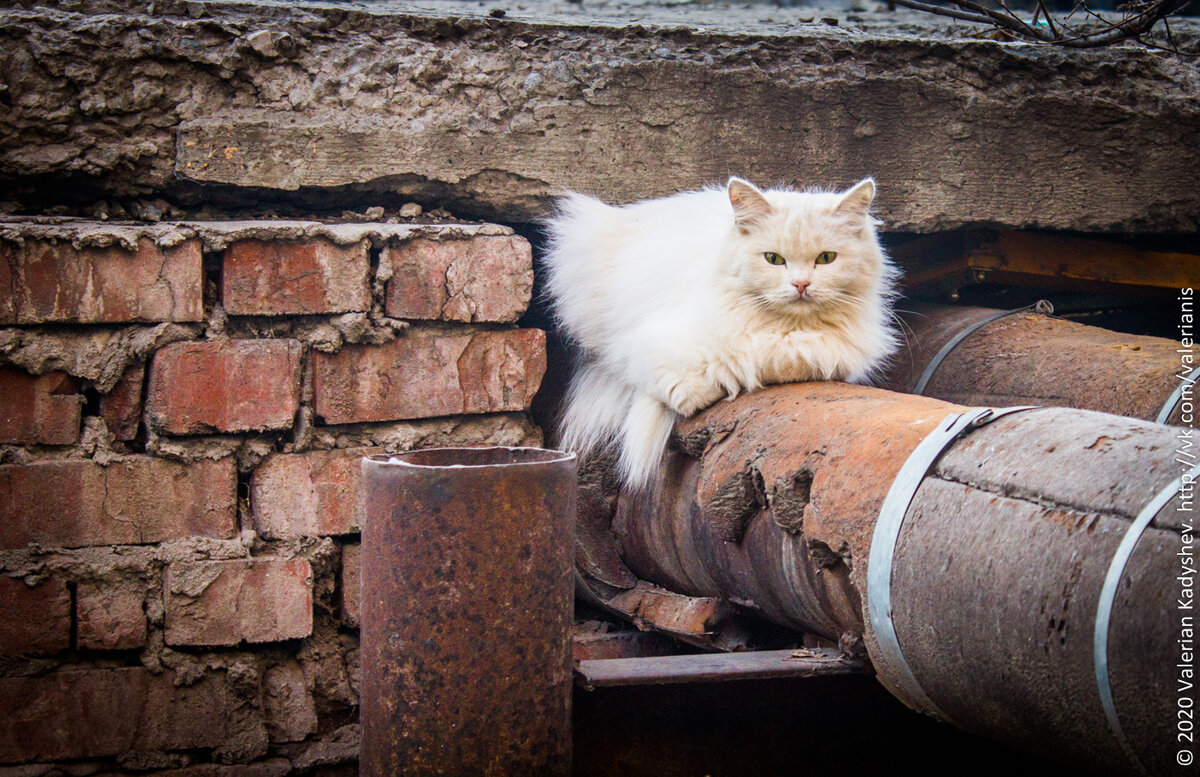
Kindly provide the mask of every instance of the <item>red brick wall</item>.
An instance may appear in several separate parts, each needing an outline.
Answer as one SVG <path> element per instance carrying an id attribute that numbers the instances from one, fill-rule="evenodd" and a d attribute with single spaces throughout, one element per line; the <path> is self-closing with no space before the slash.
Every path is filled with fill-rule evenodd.
<path id="1" fill-rule="evenodd" d="M 56 773 L 242 777 L 353 772 L 357 753 L 359 461 L 363 454 L 438 445 L 541 444 L 541 434 L 525 414 L 545 370 L 545 335 L 514 325 L 530 300 L 532 272 L 529 244 L 500 227 L 274 222 L 131 225 L 0 222 L 0 558 L 0 775 Z"/>

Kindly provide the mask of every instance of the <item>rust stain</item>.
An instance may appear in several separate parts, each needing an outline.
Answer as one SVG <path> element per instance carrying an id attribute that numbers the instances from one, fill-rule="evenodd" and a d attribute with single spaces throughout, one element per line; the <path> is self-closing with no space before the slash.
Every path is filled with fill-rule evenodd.
<path id="1" fill-rule="evenodd" d="M 372 456 L 363 463 L 365 510 L 362 551 L 362 774 L 375 776 L 503 773 L 567 775 L 570 765 L 571 622 L 573 590 L 571 532 L 575 509 L 575 457 L 541 449 L 483 448 L 415 451 L 394 457 Z"/>
<path id="2" fill-rule="evenodd" d="M 1073 407 L 1153 420 L 1177 383 L 1174 377 L 1176 341 L 1118 333 L 1040 314 L 1024 314 L 997 319 L 974 331 L 945 356 L 923 391 L 924 395 L 975 406 L 1047 405 Z M 904 349 L 895 359 L 880 386 L 909 393 L 942 347 L 966 328 L 1000 311 L 977 307 L 916 304 L 902 317 L 909 333 Z"/>
<path id="3" fill-rule="evenodd" d="M 667 456 L 660 478 L 643 494 L 622 496 L 614 523 L 623 561 L 640 577 L 690 596 L 734 599 L 770 619 L 834 639 L 863 630 L 859 596 L 874 523 L 884 496 L 907 455 L 946 414 L 962 408 L 939 401 L 846 384 L 814 382 L 773 387 L 715 406 L 677 426 L 677 444 Z"/>

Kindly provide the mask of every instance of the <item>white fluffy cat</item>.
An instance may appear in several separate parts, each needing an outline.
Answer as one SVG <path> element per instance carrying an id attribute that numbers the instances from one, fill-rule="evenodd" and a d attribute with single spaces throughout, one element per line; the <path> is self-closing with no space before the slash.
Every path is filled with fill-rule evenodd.
<path id="1" fill-rule="evenodd" d="M 618 444 L 620 468 L 625 484 L 640 488 L 656 467 L 678 416 L 688 416 L 718 400 L 773 383 L 832 379 L 862 381 L 876 370 L 897 345 L 890 309 L 897 272 L 881 251 L 868 211 L 875 194 L 874 180 L 867 179 L 843 193 L 760 190 L 745 180 L 731 178 L 726 188 L 712 188 L 614 208 L 582 194 L 567 194 L 549 221 L 548 288 L 559 323 L 584 356 L 568 391 L 560 432 L 562 447 L 585 454 L 612 444 Z"/>

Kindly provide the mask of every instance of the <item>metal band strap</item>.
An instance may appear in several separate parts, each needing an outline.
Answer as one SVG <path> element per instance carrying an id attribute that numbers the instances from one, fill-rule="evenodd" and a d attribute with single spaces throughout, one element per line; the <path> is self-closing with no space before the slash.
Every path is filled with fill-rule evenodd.
<path id="1" fill-rule="evenodd" d="M 898 670 L 896 680 L 906 698 L 926 713 L 943 720 L 948 718 L 926 694 L 914 676 L 901 650 L 892 618 L 891 579 L 896 547 L 906 513 L 921 483 L 938 458 L 957 440 L 977 428 L 1011 413 L 1032 409 L 1029 405 L 1001 409 L 979 408 L 963 413 L 950 414 L 913 450 L 896 476 L 883 503 L 874 531 L 869 556 L 867 591 L 869 616 L 882 656 Z"/>
<path id="2" fill-rule="evenodd" d="M 1156 423 L 1165 424 L 1180 402 L 1186 386 L 1194 385 L 1198 378 L 1200 378 L 1200 367 L 1197 367 L 1181 378 L 1180 382 L 1176 388 L 1166 401 L 1160 411 L 1156 419 Z"/>
<path id="3" fill-rule="evenodd" d="M 1028 311 L 1032 311 L 1046 315 L 1052 315 L 1054 311 L 1053 305 L 1049 301 L 1041 300 L 1030 305 L 1007 311 L 1002 311 L 976 322 L 960 331 L 945 344 L 935 355 L 925 368 L 913 389 L 912 393 L 921 395 L 934 374 L 944 360 L 955 347 L 973 333 L 982 327 L 996 320 Z"/>
<path id="4" fill-rule="evenodd" d="M 1200 481 L 1200 463 L 1157 493 L 1143 508 L 1127 530 L 1115 552 L 1102 586 L 1095 619 L 1094 636 L 1094 663 L 1096 680 L 1102 705 L 1113 733 L 1131 762 L 1143 775 L 1148 773 L 1134 752 L 1123 730 L 1115 705 L 1110 682 L 1108 658 L 1108 639 L 1111 616 L 1117 590 L 1126 565 L 1143 532 L 1157 514 L 1181 489 L 1184 484 Z"/>

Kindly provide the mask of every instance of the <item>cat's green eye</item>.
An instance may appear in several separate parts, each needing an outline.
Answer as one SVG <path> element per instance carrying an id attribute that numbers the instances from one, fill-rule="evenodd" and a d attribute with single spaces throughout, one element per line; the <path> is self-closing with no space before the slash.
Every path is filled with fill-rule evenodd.
<path id="1" fill-rule="evenodd" d="M 836 252 L 828 251 L 821 252 L 816 258 L 815 261 L 816 265 L 828 264 L 834 261 L 837 256 Z"/>
<path id="2" fill-rule="evenodd" d="M 773 252 L 765 252 L 764 257 L 769 264 L 776 265 L 784 265 L 787 261 L 780 255 Z"/>

